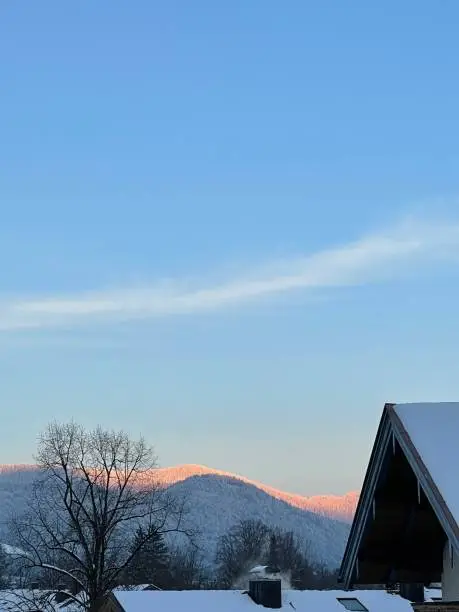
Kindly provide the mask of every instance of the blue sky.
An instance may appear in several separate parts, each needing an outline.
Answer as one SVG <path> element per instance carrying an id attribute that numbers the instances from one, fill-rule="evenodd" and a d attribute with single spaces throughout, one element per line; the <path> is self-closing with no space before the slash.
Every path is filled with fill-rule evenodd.
<path id="1" fill-rule="evenodd" d="M 73 4 L 44 0 L 34 3 L 4 2 L 0 8 L 1 100 L 0 131 L 0 368 L 3 420 L 0 434 L 1 462 L 31 461 L 37 434 L 51 419 L 76 419 L 89 426 L 98 422 L 144 435 L 156 446 L 162 465 L 200 463 L 237 472 L 300 493 L 342 492 L 359 487 L 384 401 L 458 400 L 459 160 L 458 5 L 454 0 L 434 3 L 423 0 L 383 3 L 293 0 L 284 4 L 270 0 L 135 2 L 83 1 Z"/>

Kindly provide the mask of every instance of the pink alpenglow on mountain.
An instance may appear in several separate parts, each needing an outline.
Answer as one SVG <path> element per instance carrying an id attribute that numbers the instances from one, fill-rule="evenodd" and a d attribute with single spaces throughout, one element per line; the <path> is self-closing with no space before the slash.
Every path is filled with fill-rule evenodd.
<path id="1" fill-rule="evenodd" d="M 282 491 L 272 487 L 236 474 L 199 465 L 185 464 L 174 467 L 158 468 L 152 475 L 152 479 L 167 484 L 174 484 L 194 476 L 205 475 L 212 475 L 232 478 L 257 487 L 275 498 L 283 501 L 295 507 L 347 522 L 352 522 L 359 496 L 359 492 L 350 492 L 342 496 L 332 495 L 324 495 L 307 497 Z"/>
<path id="2" fill-rule="evenodd" d="M 350 492 L 342 496 L 334 495 L 303 496 L 282 491 L 270 486 L 233 473 L 195 464 L 184 464 L 178 466 L 159 468 L 151 470 L 151 475 L 146 476 L 148 481 L 151 477 L 152 485 L 159 482 L 165 485 L 173 485 L 197 476 L 214 476 L 231 478 L 256 487 L 271 496 L 295 507 L 346 522 L 352 522 L 359 496 L 359 492 Z M 23 479 L 31 478 L 37 468 L 33 465 L 19 464 L 15 465 L 0 465 L 0 475 L 10 474 Z"/>

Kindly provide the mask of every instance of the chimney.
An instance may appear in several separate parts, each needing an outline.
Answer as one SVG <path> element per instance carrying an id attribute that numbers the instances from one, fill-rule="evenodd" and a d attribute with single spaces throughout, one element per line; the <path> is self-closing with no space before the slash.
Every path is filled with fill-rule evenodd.
<path id="1" fill-rule="evenodd" d="M 282 607 L 281 580 L 269 580 L 251 580 L 249 583 L 249 595 L 256 604 L 272 609 L 279 609 Z"/>
<path id="2" fill-rule="evenodd" d="M 408 600 L 413 603 L 423 603 L 425 599 L 424 592 L 424 585 L 421 583 L 401 583 L 399 592 L 401 597 Z"/>

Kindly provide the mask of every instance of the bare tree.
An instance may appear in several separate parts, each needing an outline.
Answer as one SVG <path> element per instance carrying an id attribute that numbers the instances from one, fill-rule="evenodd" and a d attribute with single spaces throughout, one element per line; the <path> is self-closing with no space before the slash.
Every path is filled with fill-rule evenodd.
<path id="1" fill-rule="evenodd" d="M 289 531 L 285 532 L 279 529 L 273 529 L 271 535 L 270 546 L 267 561 L 268 565 L 274 565 L 283 573 L 290 576 L 290 580 L 293 587 L 298 589 L 315 588 L 317 570 L 313 567 L 308 558 L 307 554 L 301 549 L 300 544 L 293 532 Z"/>
<path id="2" fill-rule="evenodd" d="M 269 527 L 259 520 L 243 520 L 231 528 L 228 533 L 220 537 L 217 546 L 216 560 L 217 568 L 217 582 L 220 587 L 228 588 L 244 584 L 247 580 L 249 571 L 258 565 L 266 566 L 266 571 L 278 574 L 290 582 L 293 587 L 298 589 L 313 588 L 322 583 L 318 580 L 324 575 L 323 571 L 314 567 L 310 562 L 306 553 L 293 533 L 284 531 L 278 528 Z"/>
<path id="3" fill-rule="evenodd" d="M 185 547 L 181 546 L 176 546 L 170 551 L 169 562 L 169 569 L 170 581 L 166 588 L 172 590 L 197 590 L 202 588 L 208 584 L 209 580 L 209 576 L 198 548 L 192 544 Z"/>
<path id="4" fill-rule="evenodd" d="M 221 586 L 225 588 L 230 588 L 240 576 L 265 559 L 269 537 L 269 529 L 261 520 L 244 520 L 232 527 L 227 534 L 220 537 L 217 545 L 216 560 L 218 571 L 218 580 Z"/>
<path id="5" fill-rule="evenodd" d="M 37 462 L 41 470 L 41 477 L 33 489 L 33 495 L 26 515 L 15 518 L 12 525 L 21 556 L 30 571 L 50 574 L 55 580 L 54 588 L 66 588 L 73 599 L 91 612 L 97 611 L 110 591 L 118 584 L 124 571 L 142 548 L 159 533 L 180 532 L 191 535 L 185 524 L 185 501 L 173 498 L 165 488 L 151 481 L 151 469 L 156 466 L 155 456 L 143 438 L 133 441 L 126 433 L 110 431 L 98 428 L 89 432 L 73 422 L 69 424 L 50 424 L 39 440 Z M 137 533 L 141 534 L 132 547 L 132 533 L 140 527 Z"/>

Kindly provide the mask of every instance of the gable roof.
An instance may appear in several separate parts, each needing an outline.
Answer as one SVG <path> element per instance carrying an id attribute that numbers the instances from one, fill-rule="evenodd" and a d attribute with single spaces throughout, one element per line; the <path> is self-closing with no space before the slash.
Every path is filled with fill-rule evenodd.
<path id="1" fill-rule="evenodd" d="M 154 610 L 158 612 L 216 612 L 255 612 L 266 609 L 261 606 L 256 605 L 245 592 L 230 590 L 213 591 L 200 590 L 196 591 L 118 591 L 113 594 L 121 605 L 125 612 L 150 612 Z M 351 591 L 307 591 L 285 590 L 282 594 L 282 608 L 291 612 L 309 612 L 313 609 L 317 612 L 346 612 L 345 607 L 339 602 L 337 598 L 350 599 L 356 598 L 370 612 L 413 612 L 410 602 L 397 595 L 392 595 L 384 591 L 373 590 Z"/>
<path id="2" fill-rule="evenodd" d="M 459 465 L 459 403 L 424 403 L 420 404 L 386 404 L 381 419 L 340 571 L 340 580 L 348 587 L 359 580 L 359 563 L 367 558 L 367 577 L 371 573 L 375 581 L 388 581 L 391 575 L 399 574 L 406 577 L 406 581 L 412 581 L 415 576 L 437 580 L 438 548 L 444 544 L 438 540 L 445 535 L 459 554 L 459 489 L 456 472 L 450 467 Z M 436 543 L 435 559 L 423 568 L 414 559 L 408 560 L 405 554 L 403 571 L 395 566 L 402 564 L 400 550 L 384 548 L 384 528 L 390 540 L 390 519 L 399 527 L 401 538 L 409 529 L 417 530 L 417 537 L 430 537 L 429 544 Z M 414 546 L 414 537 L 405 541 L 405 546 Z M 369 571 L 369 560 L 372 555 L 372 572 Z M 418 490 L 413 496 L 413 483 Z M 373 553 L 369 550 L 370 542 L 373 546 Z M 404 476 L 397 475 L 403 468 Z M 407 491 L 411 487 L 410 499 Z M 385 528 L 384 519 L 388 524 Z"/>

